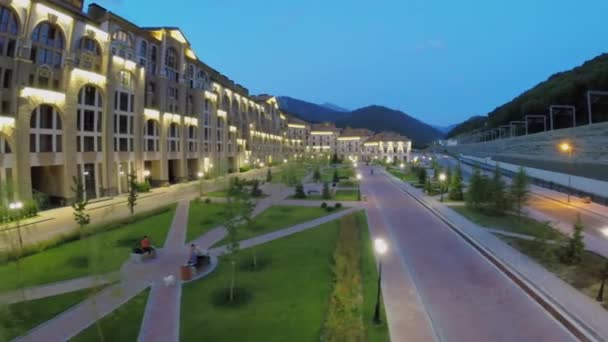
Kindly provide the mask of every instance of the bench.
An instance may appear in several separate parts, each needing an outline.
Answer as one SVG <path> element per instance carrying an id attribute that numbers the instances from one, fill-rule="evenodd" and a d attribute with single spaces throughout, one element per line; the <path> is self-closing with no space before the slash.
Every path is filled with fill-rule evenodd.
<path id="1" fill-rule="evenodd" d="M 181 277 L 182 281 L 187 281 L 191 280 L 207 266 L 210 264 L 210 257 L 207 255 L 200 255 L 198 261 L 198 266 L 182 265 L 181 268 Z"/>
<path id="2" fill-rule="evenodd" d="M 132 252 L 130 256 L 130 260 L 136 263 L 142 263 L 148 260 L 154 259 L 156 256 L 156 250 L 155 248 L 149 253 L 136 253 Z"/>

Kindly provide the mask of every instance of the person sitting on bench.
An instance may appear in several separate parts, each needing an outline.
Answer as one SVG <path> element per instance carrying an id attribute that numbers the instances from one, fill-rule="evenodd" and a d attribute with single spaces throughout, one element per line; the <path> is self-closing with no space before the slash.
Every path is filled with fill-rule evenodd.
<path id="1" fill-rule="evenodd" d="M 195 244 L 191 244 L 190 247 L 190 251 L 189 258 L 187 263 L 189 266 L 198 267 L 199 263 L 199 253 L 198 249 Z"/>
<path id="2" fill-rule="evenodd" d="M 146 253 L 151 254 L 154 250 L 151 246 L 151 242 L 148 236 L 146 234 L 141 241 L 141 249 L 143 253 Z"/>

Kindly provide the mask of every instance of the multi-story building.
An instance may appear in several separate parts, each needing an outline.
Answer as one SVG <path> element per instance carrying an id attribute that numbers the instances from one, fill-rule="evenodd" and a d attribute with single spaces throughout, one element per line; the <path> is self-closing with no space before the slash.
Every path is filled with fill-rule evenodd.
<path id="1" fill-rule="evenodd" d="M 337 138 L 337 147 L 336 154 L 342 159 L 347 159 L 353 161 L 362 160 L 363 150 L 363 143 L 369 139 L 373 134 L 373 132 L 367 129 L 355 129 L 347 127 L 340 132 Z"/>
<path id="2" fill-rule="evenodd" d="M 276 98 L 269 95 L 252 96 L 247 90 L 198 59 L 185 35 L 177 27 L 140 27 L 94 3 L 84 13 L 82 0 L 0 0 L 0 164 L 0 190 L 12 189 L 16 198 L 27 199 L 43 193 L 57 204 L 67 203 L 73 196 L 73 177 L 81 177 L 87 198 L 111 196 L 128 191 L 128 175 L 134 175 L 140 182 L 146 179 L 155 187 L 196 178 L 200 172 L 218 174 L 237 171 L 244 166 L 259 166 L 279 161 L 298 153 L 337 153 L 340 148 L 361 151 L 361 139 L 357 144 L 339 143 L 340 130 L 331 124 L 309 124 L 281 113 Z M 383 156 L 400 154 L 384 152 Z"/>
<path id="3" fill-rule="evenodd" d="M 382 132 L 377 134 L 376 134 L 363 143 L 364 149 L 363 156 L 363 160 L 367 162 L 376 161 L 374 160 L 392 163 L 393 162 L 410 162 L 411 141 L 406 137 L 390 132 Z"/>

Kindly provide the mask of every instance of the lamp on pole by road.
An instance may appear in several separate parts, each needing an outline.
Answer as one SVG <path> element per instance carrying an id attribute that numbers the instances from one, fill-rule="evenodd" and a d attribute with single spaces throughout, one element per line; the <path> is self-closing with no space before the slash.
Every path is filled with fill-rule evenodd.
<path id="1" fill-rule="evenodd" d="M 560 150 L 564 153 L 568 153 L 568 162 L 571 166 L 572 161 L 572 157 L 573 147 L 569 142 L 564 142 L 559 145 Z M 568 175 L 568 183 L 567 198 L 567 202 L 570 203 L 571 180 L 571 172 L 569 172 Z"/>
<path id="2" fill-rule="evenodd" d="M 197 176 L 199 179 L 199 194 L 201 198 L 203 195 L 203 185 L 204 173 L 201 171 L 200 170 L 197 174 Z"/>
<path id="3" fill-rule="evenodd" d="M 376 238 L 374 241 L 374 248 L 377 254 L 378 262 L 378 276 L 377 291 L 377 295 L 373 321 L 374 324 L 378 325 L 381 323 L 380 312 L 380 302 L 381 288 L 382 266 L 382 255 L 387 251 L 388 247 L 384 240 L 380 238 Z"/>
<path id="4" fill-rule="evenodd" d="M 441 186 L 441 194 L 440 201 L 443 202 L 443 197 L 445 188 L 445 184 L 447 179 L 447 177 L 445 173 L 441 173 L 439 176 L 439 178 Z"/>

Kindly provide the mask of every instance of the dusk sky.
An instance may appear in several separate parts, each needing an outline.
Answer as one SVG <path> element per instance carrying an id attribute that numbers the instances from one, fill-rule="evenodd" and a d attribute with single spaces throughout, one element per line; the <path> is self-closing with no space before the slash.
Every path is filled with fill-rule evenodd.
<path id="1" fill-rule="evenodd" d="M 608 45 L 608 26 L 605 18 L 608 11 L 608 0 L 536 0 L 485 1 L 479 0 L 270 0 L 263 1 L 239 0 L 98 0 L 99 4 L 141 26 L 178 26 L 183 30 L 200 59 L 249 89 L 251 93 L 266 93 L 289 96 L 317 103 L 329 102 L 350 109 L 376 104 L 398 109 L 431 124 L 446 125 L 459 122 L 473 115 L 483 115 L 556 72 L 571 68 L 602 53 Z"/>

